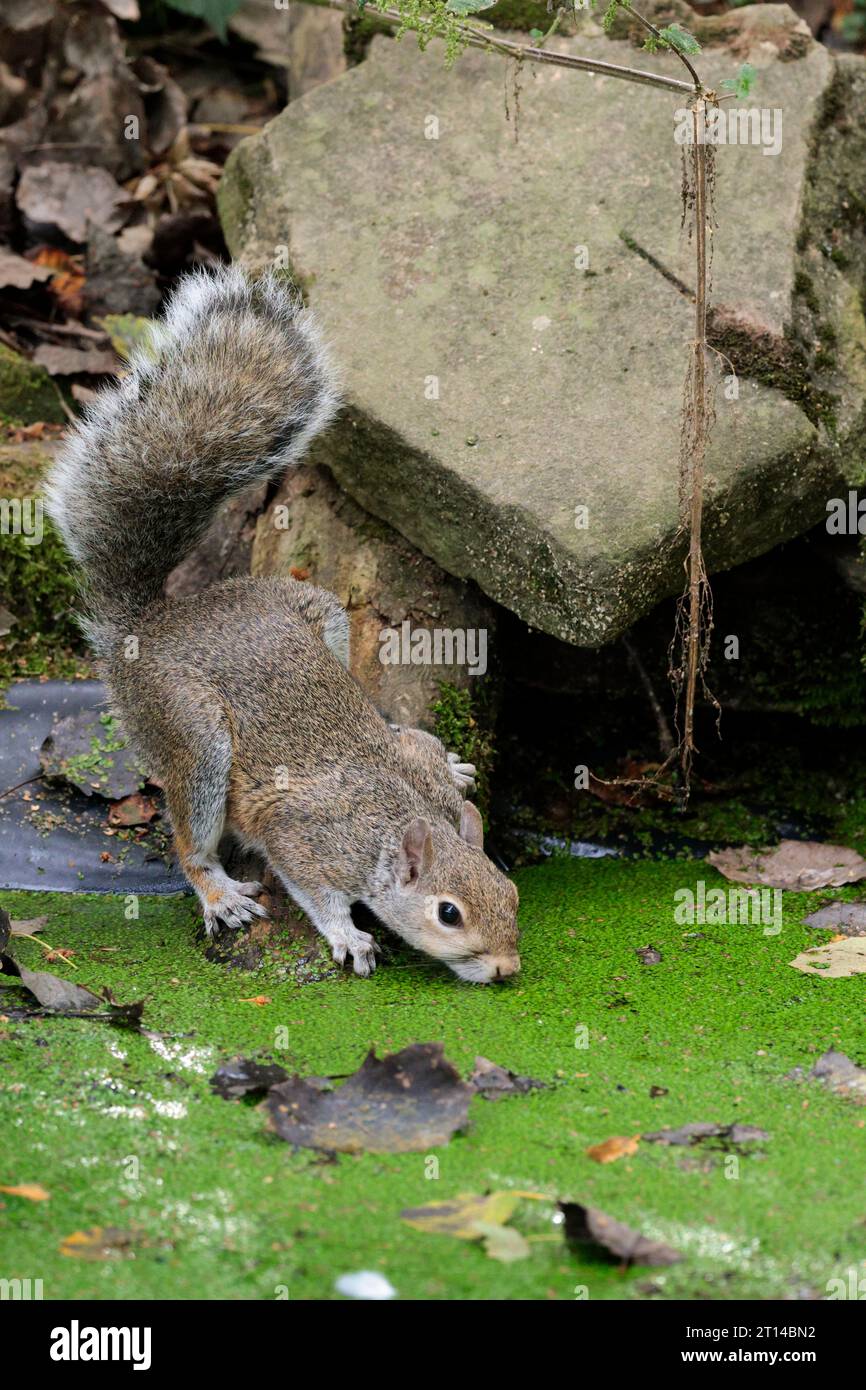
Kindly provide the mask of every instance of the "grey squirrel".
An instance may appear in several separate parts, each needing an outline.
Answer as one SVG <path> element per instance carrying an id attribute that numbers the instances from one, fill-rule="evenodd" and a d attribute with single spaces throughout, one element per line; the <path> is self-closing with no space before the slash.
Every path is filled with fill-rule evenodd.
<path id="1" fill-rule="evenodd" d="M 273 274 L 251 282 L 238 267 L 189 274 L 180 284 L 148 347 L 117 386 L 103 391 L 69 439 L 48 482 L 49 509 L 83 575 L 87 632 L 108 682 L 114 707 L 149 768 L 163 782 L 180 864 L 201 902 L 209 935 L 221 923 L 236 929 L 267 913 L 256 899 L 262 885 L 229 878 L 216 851 L 226 829 L 265 860 L 328 942 L 338 963 L 351 956 L 356 975 L 374 970 L 378 946 L 350 917 L 351 904 L 360 900 L 393 932 L 469 981 L 485 983 L 518 971 L 517 889 L 484 853 L 481 814 L 463 795 L 474 774 L 429 733 L 388 725 L 349 673 L 349 617 L 333 594 L 292 578 L 232 579 L 171 602 L 162 595 L 165 577 L 206 531 L 219 504 L 251 483 L 286 470 L 336 414 L 339 403 L 335 377 L 310 314 Z"/>

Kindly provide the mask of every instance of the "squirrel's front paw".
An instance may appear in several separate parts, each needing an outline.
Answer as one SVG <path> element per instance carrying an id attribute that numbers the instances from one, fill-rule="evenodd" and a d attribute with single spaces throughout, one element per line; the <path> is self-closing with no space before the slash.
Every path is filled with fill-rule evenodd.
<path id="1" fill-rule="evenodd" d="M 376 955 L 380 948 L 368 933 L 353 928 L 351 931 L 341 932 L 340 938 L 332 943 L 333 959 L 342 966 L 348 953 L 352 955 L 354 973 L 365 978 L 373 973 L 376 967 Z"/>
<path id="2" fill-rule="evenodd" d="M 459 755 L 453 752 L 448 752 L 447 755 L 450 771 L 458 791 L 473 790 L 475 785 L 476 769 L 472 763 L 463 763 L 459 761 Z"/>
<path id="3" fill-rule="evenodd" d="M 269 914 L 266 909 L 254 900 L 253 894 L 262 891 L 262 884 L 247 881 L 208 891 L 204 909 L 204 924 L 207 935 L 211 936 L 223 926 L 236 930 L 240 929 L 251 922 L 254 917 L 267 918 Z"/>

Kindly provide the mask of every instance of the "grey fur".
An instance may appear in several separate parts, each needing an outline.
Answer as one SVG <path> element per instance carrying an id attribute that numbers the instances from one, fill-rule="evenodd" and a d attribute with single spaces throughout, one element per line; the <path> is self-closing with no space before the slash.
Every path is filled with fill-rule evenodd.
<path id="1" fill-rule="evenodd" d="M 439 740 L 420 731 L 389 728 L 349 673 L 349 619 L 334 595 L 291 579 L 236 579 L 212 586 L 202 594 L 166 601 L 163 578 L 204 531 L 223 499 L 294 461 L 338 406 L 334 378 L 310 317 L 273 276 L 251 285 L 233 268 L 183 281 L 156 336 L 156 358 L 138 358 L 128 379 L 102 396 L 67 446 L 51 481 L 51 511 L 84 572 L 91 637 L 101 656 L 115 707 L 148 767 L 164 784 L 180 863 L 203 904 L 206 930 L 242 926 L 266 912 L 255 899 L 261 885 L 231 881 L 216 856 L 224 828 L 261 854 L 329 942 L 338 962 L 351 954 L 356 974 L 368 975 L 375 965 L 375 942 L 351 923 L 350 904 L 361 899 L 397 934 L 472 981 L 499 979 L 517 970 L 517 891 L 483 853 L 481 817 L 462 795 L 475 770 L 450 758 Z M 437 912 L 443 898 L 459 905 L 461 926 L 446 926 Z"/>
<path id="2" fill-rule="evenodd" d="M 153 336 L 154 353 L 137 352 L 127 378 L 101 393 L 67 443 L 48 482 L 48 508 L 71 553 L 85 571 L 91 642 L 103 652 L 115 631 L 133 629 L 137 615 L 159 598 L 166 575 L 206 532 L 220 503 L 251 483 L 281 471 L 301 457 L 312 437 L 329 423 L 339 406 L 336 379 L 312 318 L 297 296 L 288 292 L 273 273 L 254 283 L 236 267 L 190 274 L 180 284 Z"/>

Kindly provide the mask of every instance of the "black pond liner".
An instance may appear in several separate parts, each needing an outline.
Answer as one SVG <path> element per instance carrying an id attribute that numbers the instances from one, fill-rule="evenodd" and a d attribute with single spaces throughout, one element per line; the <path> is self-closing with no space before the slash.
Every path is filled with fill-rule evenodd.
<path id="1" fill-rule="evenodd" d="M 7 709 L 0 709 L 0 794 L 21 783 L 29 784 L 0 798 L 0 888 L 73 892 L 164 894 L 188 890 L 184 879 L 175 864 L 168 865 L 147 846 L 118 840 L 104 834 L 108 802 L 98 795 L 88 796 L 67 785 L 42 779 L 38 752 L 56 720 L 89 710 L 102 711 L 106 706 L 106 689 L 99 681 L 26 681 L 14 682 L 6 693 Z M 48 833 L 33 821 L 33 799 L 40 803 L 39 819 L 57 820 Z M 108 848 L 115 857 L 121 843 L 124 851 L 122 860 L 104 864 L 100 857 Z M 23 799 L 26 791 L 32 800 Z"/>

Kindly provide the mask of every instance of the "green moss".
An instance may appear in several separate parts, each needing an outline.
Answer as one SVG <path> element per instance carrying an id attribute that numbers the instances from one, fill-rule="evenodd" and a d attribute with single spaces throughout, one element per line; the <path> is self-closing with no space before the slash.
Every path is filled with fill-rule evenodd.
<path id="1" fill-rule="evenodd" d="M 46 370 L 33 364 L 4 345 L 0 344 L 0 424 L 19 426 L 38 422 L 63 423 L 66 419 L 59 392 Z"/>
<path id="2" fill-rule="evenodd" d="M 221 178 L 217 191 L 217 208 L 220 222 L 227 245 L 234 252 L 241 242 L 250 218 L 254 195 L 254 186 L 247 166 L 248 152 L 245 147 L 249 142 L 245 142 L 229 155 L 224 172 L 228 177 Z"/>
<path id="3" fill-rule="evenodd" d="M 783 931 L 769 938 L 757 927 L 684 926 L 673 922 L 674 892 L 699 880 L 722 882 L 705 865 L 568 862 L 520 873 L 523 974 L 502 989 L 472 987 L 400 948 L 369 982 L 341 973 L 298 987 L 277 944 L 253 978 L 210 964 L 193 941 L 194 908 L 188 899 L 142 899 L 140 921 L 125 920 L 125 899 L 12 894 L 3 902 L 18 918 L 47 913 L 46 939 L 75 950 L 79 981 L 112 987 L 123 1000 L 147 996 L 144 1035 L 88 1021 L 16 1016 L 24 995 L 13 982 L 1 984 L 0 1181 L 43 1183 L 52 1198 L 37 1205 L 7 1195 L 0 1223 L 0 1268 L 5 1278 L 43 1278 L 45 1298 L 234 1298 L 330 1298 L 338 1275 L 365 1267 L 382 1271 L 405 1299 L 573 1298 L 578 1284 L 598 1298 L 787 1298 L 806 1286 L 820 1296 L 828 1280 L 861 1260 L 862 1193 L 849 1174 L 864 1111 L 813 1083 L 797 1084 L 785 1076 L 832 1046 L 866 1062 L 861 979 L 830 981 L 793 972 L 787 962 L 820 937 L 799 924 L 819 896 L 786 895 Z M 303 1074 L 350 1073 L 373 1044 L 381 1052 L 435 1037 L 465 1075 L 478 1053 L 545 1081 L 550 1089 L 494 1103 L 474 1100 L 469 1131 L 437 1150 L 438 1182 L 425 1154 L 342 1156 L 332 1165 L 269 1136 L 257 1107 L 215 1098 L 206 1081 L 220 1060 L 239 1053 L 271 1056 Z M 521 1208 L 515 1221 L 533 1240 L 530 1259 L 506 1267 L 475 1246 L 414 1231 L 399 1220 L 402 1208 L 457 1194 L 511 1187 L 548 1195 Z M 622 1268 L 568 1253 L 551 1218 L 559 1195 L 591 1203 L 684 1251 L 684 1262 L 667 1271 Z M 634 1156 L 602 1167 L 585 1156 L 592 1143 L 696 1120 L 740 1121 L 764 1127 L 771 1139 L 732 1169 L 721 1152 L 641 1146 Z M 136 1256 L 89 1262 L 59 1255 L 61 1238 L 96 1224 L 138 1232 Z M 662 964 L 644 967 L 634 953 L 651 942 L 662 951 Z M 15 950 L 32 966 L 42 953 L 24 941 Z"/>
<path id="4" fill-rule="evenodd" d="M 77 583 L 60 537 L 49 518 L 43 517 L 43 535 L 40 544 L 27 544 L 23 535 L 6 535 L 0 548 L 0 592 L 11 608 L 16 620 L 9 634 L 0 639 L 0 689 L 14 678 L 43 675 L 67 677 L 88 669 L 85 646 L 74 615 L 77 601 Z"/>
<path id="5" fill-rule="evenodd" d="M 808 356 L 797 342 L 768 333 L 763 334 L 730 320 L 710 315 L 709 342 L 712 347 L 729 359 L 738 375 L 756 380 L 779 391 L 800 406 L 813 424 L 823 423 L 829 426 L 833 423 L 836 398 L 831 392 L 822 390 L 810 380 Z M 820 355 L 826 371 L 835 364 L 835 334 L 831 325 L 826 324 L 815 330 L 823 335 L 817 348 L 813 347 L 813 360 Z M 800 292 L 810 305 L 814 302 L 814 290 L 808 276 L 801 274 L 795 284 L 795 294 Z"/>
<path id="6" fill-rule="evenodd" d="M 795 295 L 799 295 L 810 310 L 817 315 L 820 311 L 821 305 L 811 276 L 803 270 L 799 270 L 795 273 L 793 289 Z"/>
<path id="7" fill-rule="evenodd" d="M 483 21 L 501 29 L 524 32 L 534 29 L 545 31 L 550 27 L 553 16 L 549 11 L 545 0 L 498 0 L 498 2 L 479 16 Z M 559 32 L 567 33 L 575 31 L 573 21 L 566 16 Z"/>
<path id="8" fill-rule="evenodd" d="M 370 14 L 358 15 L 352 14 L 344 18 L 344 50 L 348 63 L 353 66 L 363 61 L 366 57 L 370 44 L 376 35 L 392 36 L 394 31 L 392 25 Z"/>
<path id="9" fill-rule="evenodd" d="M 487 679 L 477 694 L 470 688 L 459 688 L 447 682 L 439 683 L 439 696 L 430 709 L 434 731 L 449 750 L 459 754 L 462 761 L 474 764 L 477 773 L 475 799 L 486 820 L 489 808 L 490 782 L 495 763 L 494 723 L 495 692 Z"/>

